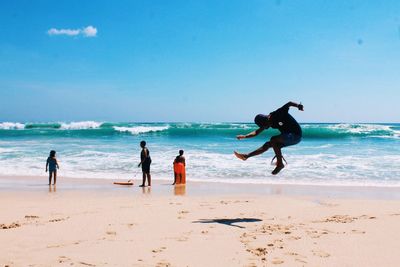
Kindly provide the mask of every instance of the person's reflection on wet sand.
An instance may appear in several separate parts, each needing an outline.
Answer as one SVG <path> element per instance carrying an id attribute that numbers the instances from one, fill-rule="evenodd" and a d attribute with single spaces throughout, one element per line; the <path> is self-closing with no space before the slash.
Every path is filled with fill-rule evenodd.
<path id="1" fill-rule="evenodd" d="M 53 185 L 49 185 L 49 193 L 56 192 L 56 185 L 51 186 Z"/>
<path id="2" fill-rule="evenodd" d="M 142 189 L 142 193 L 145 194 L 150 194 L 151 192 L 151 187 L 141 187 Z"/>
<path id="3" fill-rule="evenodd" d="M 186 185 L 184 184 L 177 184 L 179 185 L 175 185 L 174 188 L 174 195 L 178 196 L 182 196 L 186 194 Z"/>

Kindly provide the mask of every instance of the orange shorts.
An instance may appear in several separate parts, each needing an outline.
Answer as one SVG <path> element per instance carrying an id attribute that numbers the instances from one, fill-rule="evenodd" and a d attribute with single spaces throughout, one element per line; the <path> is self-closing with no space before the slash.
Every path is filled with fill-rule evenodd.
<path id="1" fill-rule="evenodd" d="M 185 172 L 185 165 L 182 163 L 174 163 L 174 172 L 178 174 L 184 174 Z"/>

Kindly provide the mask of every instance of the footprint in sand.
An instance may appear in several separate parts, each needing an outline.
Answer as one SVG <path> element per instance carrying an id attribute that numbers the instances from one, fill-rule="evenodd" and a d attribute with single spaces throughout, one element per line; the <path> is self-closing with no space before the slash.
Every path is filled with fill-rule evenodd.
<path id="1" fill-rule="evenodd" d="M 313 255 L 318 256 L 324 258 L 330 257 L 330 254 L 321 250 L 312 250 L 313 254 Z"/>
<path id="2" fill-rule="evenodd" d="M 114 231 L 107 231 L 106 234 L 109 235 L 114 235 L 114 237 L 117 233 Z"/>
<path id="3" fill-rule="evenodd" d="M 277 259 L 272 260 L 272 264 L 280 264 L 284 263 L 284 261 L 280 259 L 279 259 L 275 258 Z"/>
<path id="4" fill-rule="evenodd" d="M 356 229 L 352 230 L 352 233 L 357 234 L 365 234 L 366 232 L 361 230 L 357 230 Z"/>
<path id="5" fill-rule="evenodd" d="M 257 248 L 249 251 L 253 254 L 257 256 L 264 256 L 268 253 L 267 248 L 263 248 L 259 247 L 260 248 Z"/>
<path id="6" fill-rule="evenodd" d="M 163 261 L 159 262 L 156 264 L 156 267 L 168 267 L 172 266 L 169 262 Z"/>
<path id="7" fill-rule="evenodd" d="M 25 215 L 25 219 L 38 219 L 39 217 L 40 216 L 32 215 Z"/>
<path id="8" fill-rule="evenodd" d="M 189 213 L 189 211 L 183 210 L 178 212 L 179 216 L 176 218 L 180 219 L 184 219 L 185 218 L 184 215 Z"/>
<path id="9" fill-rule="evenodd" d="M 374 216 L 364 215 L 362 215 L 357 218 L 359 219 L 376 219 L 376 217 Z"/>
<path id="10" fill-rule="evenodd" d="M 67 218 L 58 218 L 49 220 L 49 222 L 58 222 L 63 221 L 68 219 L 70 217 L 65 217 Z"/>
<path id="11" fill-rule="evenodd" d="M 189 240 L 188 239 L 188 237 L 184 236 L 182 237 L 180 237 L 176 240 L 182 242 Z"/>
<path id="12" fill-rule="evenodd" d="M 290 225 L 272 224 L 265 224 L 261 226 L 260 230 L 257 232 L 266 233 L 270 235 L 277 232 L 281 234 L 283 234 L 287 235 L 292 233 L 292 230 L 296 230 L 296 228 L 294 225 Z"/>
<path id="13" fill-rule="evenodd" d="M 353 221 L 358 219 L 357 217 L 353 217 L 348 215 L 333 215 L 333 216 L 326 218 L 320 221 L 313 221 L 318 223 L 325 222 L 343 223 L 349 223 L 353 222 Z"/>
<path id="14" fill-rule="evenodd" d="M 158 253 L 163 252 L 166 248 L 167 247 L 162 247 L 158 249 L 153 249 L 152 252 L 154 253 Z"/>
<path id="15" fill-rule="evenodd" d="M 311 229 L 307 230 L 306 231 L 307 235 L 312 238 L 319 238 L 323 235 L 326 235 L 333 232 L 325 229 L 321 230 L 309 228 Z"/>
<path id="16" fill-rule="evenodd" d="M 181 210 L 183 211 L 179 211 L 178 214 L 187 214 L 190 212 L 186 210 Z"/>
<path id="17" fill-rule="evenodd" d="M 246 201 L 237 200 L 233 202 L 236 203 L 247 203 L 250 201 L 246 200 Z"/>
<path id="18" fill-rule="evenodd" d="M 71 259 L 65 256 L 59 256 L 59 260 L 58 261 L 59 263 L 63 263 L 71 260 Z"/>
<path id="19" fill-rule="evenodd" d="M 87 266 L 92 266 L 93 267 L 97 265 L 93 264 L 92 264 L 84 262 L 78 262 L 79 264 Z"/>
<path id="20" fill-rule="evenodd" d="M 299 236 L 291 236 L 287 238 L 290 240 L 298 240 L 302 238 Z"/>
<path id="21" fill-rule="evenodd" d="M 80 240 L 70 243 L 59 244 L 51 245 L 47 245 L 47 248 L 57 248 L 64 247 L 72 245 L 79 245 L 81 243 L 86 241 L 84 240 Z M 65 256 L 60 256 L 60 258 L 63 257 Z"/>
<path id="22" fill-rule="evenodd" d="M 299 258 L 296 258 L 295 261 L 300 262 L 305 264 L 308 262 L 304 260 Z"/>
<path id="23" fill-rule="evenodd" d="M 57 248 L 62 247 L 65 245 L 47 245 L 46 248 Z"/>
<path id="24" fill-rule="evenodd" d="M 5 224 L 0 224 L 0 229 L 8 229 L 17 228 L 21 226 L 18 222 L 14 222 L 12 223 L 7 225 Z"/>
<path id="25" fill-rule="evenodd" d="M 332 216 L 319 221 L 313 221 L 313 223 L 333 222 L 338 223 L 350 223 L 356 220 L 361 219 L 376 219 L 376 217 L 375 216 L 363 215 L 357 217 L 346 215 L 334 215 Z"/>
<path id="26" fill-rule="evenodd" d="M 304 260 L 308 258 L 307 257 L 303 255 L 299 254 L 295 252 L 288 252 L 286 253 L 285 254 L 285 255 L 289 255 L 290 256 L 295 257 L 295 261 L 303 263 L 308 263 Z"/>

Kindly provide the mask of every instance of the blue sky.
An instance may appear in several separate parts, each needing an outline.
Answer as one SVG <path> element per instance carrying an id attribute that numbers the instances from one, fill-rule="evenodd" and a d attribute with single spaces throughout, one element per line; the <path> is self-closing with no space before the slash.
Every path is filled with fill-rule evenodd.
<path id="1" fill-rule="evenodd" d="M 333 1 L 323 0 L 192 1 L 18 1 L 0 1 L 0 121 L 68 121 L 89 120 L 112 121 L 252 121 L 255 114 L 270 112 L 290 100 L 303 102 L 306 112 L 291 111 L 301 122 L 400 122 L 400 1 Z M 75 30 L 76 35 L 48 34 L 50 31 Z M 84 30 L 88 25 L 97 31 L 86 37 Z"/>

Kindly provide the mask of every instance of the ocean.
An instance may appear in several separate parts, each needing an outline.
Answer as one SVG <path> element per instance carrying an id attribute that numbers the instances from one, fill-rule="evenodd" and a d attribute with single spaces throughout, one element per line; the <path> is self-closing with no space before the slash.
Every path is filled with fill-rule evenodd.
<path id="1" fill-rule="evenodd" d="M 259 147 L 272 136 L 279 133 L 275 130 L 269 129 L 257 137 L 238 141 L 235 137 L 239 134 L 245 134 L 256 129 L 253 123 L 122 123 L 83 121 L 63 123 L 28 123 L 6 122 L 0 123 L 0 175 L 31 176 L 48 176 L 45 172 L 45 163 L 50 150 L 56 150 L 60 166 L 59 177 L 101 178 L 122 179 L 141 178 L 141 171 L 138 167 L 140 152 L 139 142 L 144 139 L 148 144 L 152 160 L 151 170 L 153 179 L 157 179 L 173 181 L 172 163 L 180 148 L 185 151 L 188 180 L 235 183 L 293 184 L 374 186 L 400 186 L 400 124 L 364 124 L 302 123 L 303 139 L 300 144 L 282 149 L 288 164 L 277 176 L 270 175 L 273 167 L 270 162 L 274 155 L 272 149 L 262 155 L 242 161 L 233 156 L 233 151 L 249 152 Z"/>

